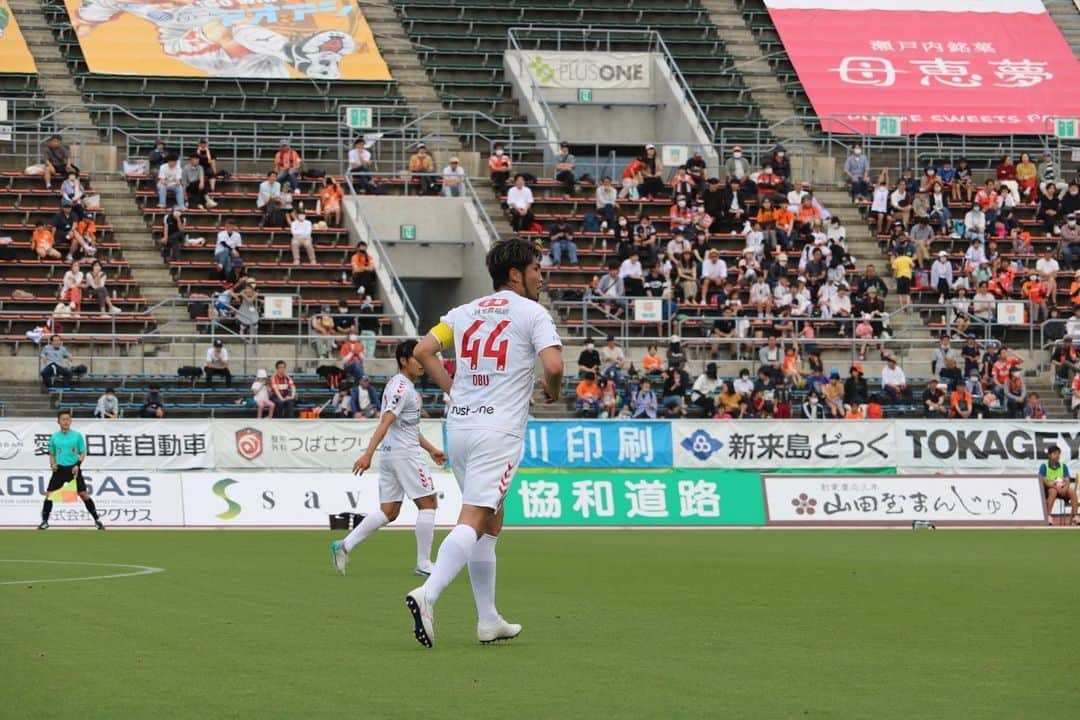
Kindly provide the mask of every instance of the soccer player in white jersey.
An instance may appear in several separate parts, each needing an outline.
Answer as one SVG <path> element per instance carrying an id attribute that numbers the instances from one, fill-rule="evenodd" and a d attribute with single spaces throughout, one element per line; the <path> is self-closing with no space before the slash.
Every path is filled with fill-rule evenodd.
<path id="1" fill-rule="evenodd" d="M 417 549 L 416 574 L 425 576 L 431 573 L 430 555 L 434 532 L 437 501 L 432 477 L 421 464 L 418 457 L 418 448 L 422 448 L 439 467 L 446 463 L 446 455 L 427 440 L 420 432 L 422 401 L 413 384 L 423 375 L 423 369 L 413 354 L 418 341 L 408 340 L 398 345 L 395 353 L 399 371 L 384 387 L 380 422 L 366 450 L 353 466 L 353 472 L 360 476 L 371 467 L 376 449 L 380 450 L 379 479 L 379 509 L 368 515 L 341 541 L 334 541 L 330 547 L 333 568 L 344 576 L 350 552 L 378 529 L 396 519 L 406 495 L 418 508 L 415 530 Z"/>
<path id="2" fill-rule="evenodd" d="M 503 524 L 503 501 L 524 451 L 523 439 L 534 382 L 537 355 L 542 366 L 544 399 L 551 403 L 559 398 L 563 373 L 561 341 L 549 313 L 536 302 L 542 282 L 538 252 L 533 244 L 517 238 L 496 243 L 487 254 L 487 266 L 496 292 L 449 311 L 416 348 L 415 355 L 430 378 L 451 396 L 447 422 L 447 450 L 455 477 L 462 491 L 462 509 L 457 524 L 440 545 L 433 571 L 424 585 L 408 593 L 405 599 L 414 621 L 414 636 L 423 646 L 432 647 L 434 639 L 433 608 L 439 596 L 467 563 L 478 615 L 477 638 L 483 643 L 515 638 L 522 626 L 506 622 L 495 607 L 496 541 Z M 456 355 L 456 373 L 452 380 L 436 355 L 440 350 L 452 347 Z"/>

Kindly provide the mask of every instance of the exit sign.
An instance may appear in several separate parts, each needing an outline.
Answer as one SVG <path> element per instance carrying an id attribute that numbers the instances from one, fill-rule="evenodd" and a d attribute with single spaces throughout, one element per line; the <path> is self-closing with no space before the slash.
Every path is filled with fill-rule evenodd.
<path id="1" fill-rule="evenodd" d="M 589 103 L 593 102 L 593 89 L 582 88 L 578 90 L 578 101 L 582 103 Z"/>
<path id="2" fill-rule="evenodd" d="M 351 106 L 345 107 L 347 126 L 352 129 L 361 129 L 373 127 L 373 111 L 371 107 Z"/>
<path id="3" fill-rule="evenodd" d="M 1055 118 L 1055 137 L 1062 139 L 1077 139 L 1080 135 L 1080 121 L 1076 118 Z"/>
<path id="4" fill-rule="evenodd" d="M 897 137 L 901 135 L 901 117 L 897 116 L 883 116 L 876 116 L 875 135 L 887 137 Z"/>
<path id="5" fill-rule="evenodd" d="M 412 241 L 416 240 L 417 234 L 415 225 L 401 225 L 399 236 L 401 241 Z"/>

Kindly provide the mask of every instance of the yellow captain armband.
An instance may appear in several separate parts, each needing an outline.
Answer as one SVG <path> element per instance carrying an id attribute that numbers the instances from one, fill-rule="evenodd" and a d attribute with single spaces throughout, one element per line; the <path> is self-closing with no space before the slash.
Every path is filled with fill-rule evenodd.
<path id="1" fill-rule="evenodd" d="M 445 349 L 453 346 L 454 336 L 453 329 L 445 323 L 441 322 L 431 329 L 430 333 L 439 341 L 441 348 Z"/>

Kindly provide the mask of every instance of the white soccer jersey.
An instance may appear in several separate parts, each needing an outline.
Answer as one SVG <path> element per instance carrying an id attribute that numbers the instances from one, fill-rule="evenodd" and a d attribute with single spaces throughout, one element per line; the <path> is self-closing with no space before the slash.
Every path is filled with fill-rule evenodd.
<path id="1" fill-rule="evenodd" d="M 447 422 L 448 429 L 493 429 L 518 437 L 523 436 L 535 377 L 536 354 L 549 347 L 561 346 L 561 341 L 549 313 L 536 302 L 511 291 L 501 291 L 450 310 L 441 321 L 452 330 L 456 361 L 456 372 L 450 394 L 451 402 Z"/>
<path id="2" fill-rule="evenodd" d="M 391 378 L 383 390 L 381 412 L 394 412 L 396 419 L 390 426 L 379 449 L 384 453 L 403 454 L 415 454 L 419 445 L 421 410 L 421 399 L 412 382 L 400 373 Z"/>

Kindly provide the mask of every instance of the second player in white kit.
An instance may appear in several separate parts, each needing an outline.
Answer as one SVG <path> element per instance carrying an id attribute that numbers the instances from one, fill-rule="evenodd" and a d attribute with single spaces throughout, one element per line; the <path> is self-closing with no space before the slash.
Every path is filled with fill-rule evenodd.
<path id="1" fill-rule="evenodd" d="M 427 575 L 431 572 L 430 552 L 433 539 L 437 501 L 432 476 L 420 462 L 417 451 L 422 448 L 439 467 L 446 462 L 446 455 L 427 440 L 420 432 L 422 401 L 413 384 L 424 373 L 419 363 L 412 355 L 417 341 L 409 340 L 399 344 L 395 353 L 399 370 L 383 390 L 380 422 L 365 452 L 354 464 L 353 472 L 359 475 L 370 468 L 377 449 L 380 455 L 379 472 L 379 509 L 365 516 L 343 541 L 331 543 L 332 564 L 338 573 L 344 575 L 351 550 L 376 530 L 397 518 L 405 497 L 416 504 L 418 510 L 415 531 L 417 546 L 416 574 Z"/>
<path id="2" fill-rule="evenodd" d="M 537 250 L 530 242 L 515 238 L 495 244 L 487 255 L 487 265 L 496 292 L 450 311 L 417 346 L 415 354 L 430 378 L 451 396 L 447 419 L 447 447 L 453 472 L 462 492 L 462 508 L 458 523 L 441 544 L 433 571 L 425 584 L 406 595 L 406 603 L 413 616 L 415 638 L 428 648 L 434 643 L 433 607 L 440 594 L 467 563 L 478 614 L 477 638 L 483 643 L 516 638 L 522 626 L 504 621 L 495 608 L 495 544 L 503 523 L 503 502 L 523 454 L 523 439 L 533 389 L 537 356 L 543 366 L 545 399 L 553 402 L 560 394 L 563 369 L 560 339 L 549 313 L 536 302 L 542 281 Z M 456 357 L 456 373 L 452 380 L 436 356 L 439 351 L 453 347 Z"/>

